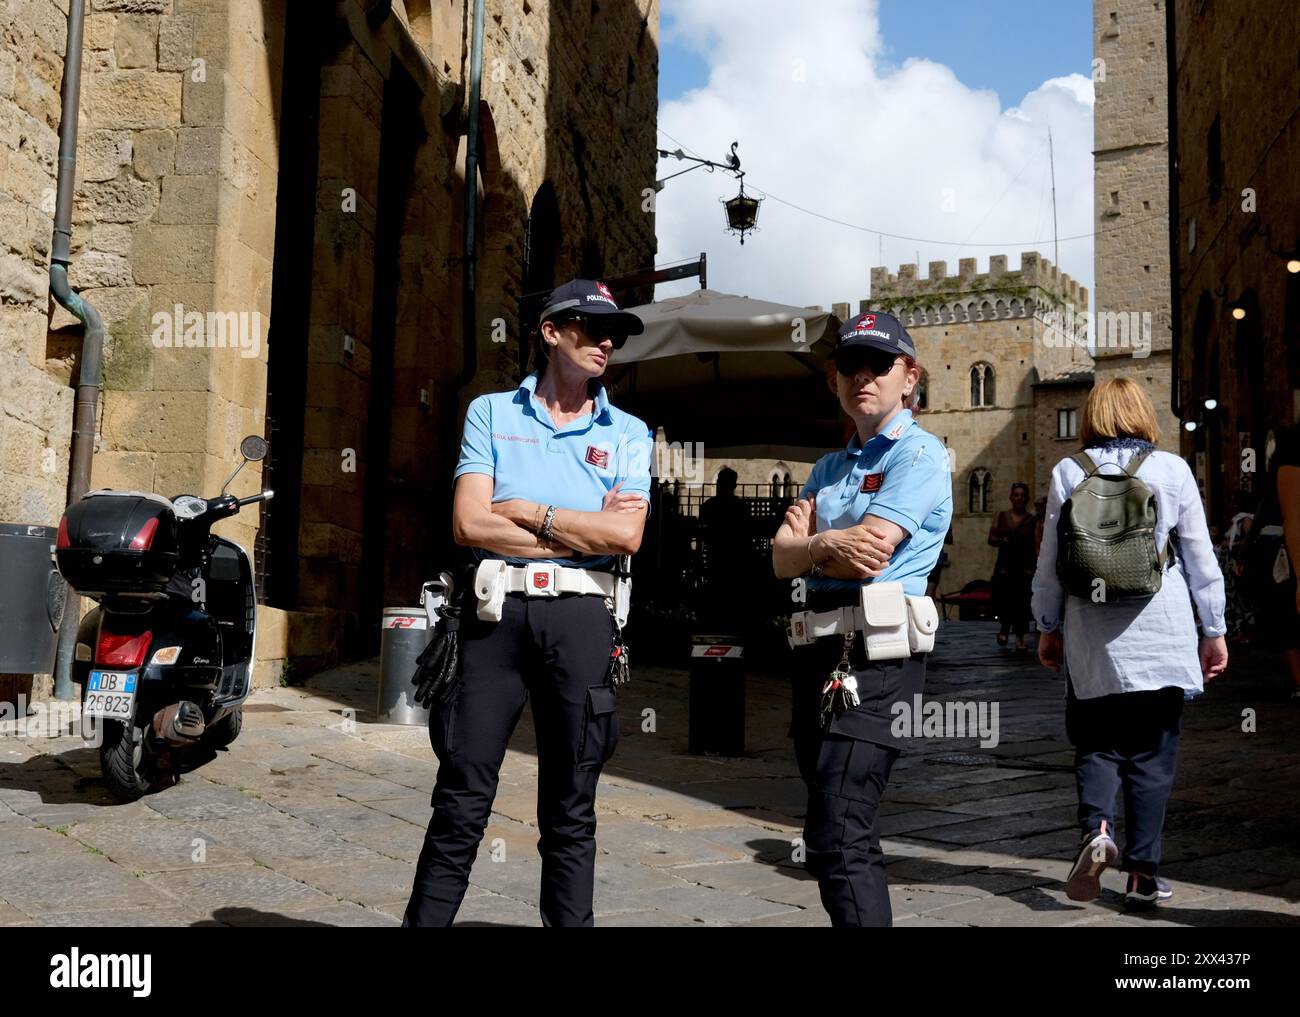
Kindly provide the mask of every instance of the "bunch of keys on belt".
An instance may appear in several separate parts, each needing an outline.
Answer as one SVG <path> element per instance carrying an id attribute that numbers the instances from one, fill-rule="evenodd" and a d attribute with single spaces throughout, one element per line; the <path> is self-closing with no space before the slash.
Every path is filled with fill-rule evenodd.
<path id="1" fill-rule="evenodd" d="M 616 633 L 610 656 L 608 679 L 610 684 L 617 686 L 627 683 L 630 679 L 630 670 L 628 649 L 620 633 Z"/>
<path id="2" fill-rule="evenodd" d="M 860 701 L 857 691 L 857 682 L 851 671 L 848 657 L 856 635 L 856 630 L 845 635 L 841 658 L 836 668 L 825 682 L 822 689 L 820 719 L 823 728 L 828 726 L 832 716 L 838 717 L 848 709 L 859 705 Z"/>

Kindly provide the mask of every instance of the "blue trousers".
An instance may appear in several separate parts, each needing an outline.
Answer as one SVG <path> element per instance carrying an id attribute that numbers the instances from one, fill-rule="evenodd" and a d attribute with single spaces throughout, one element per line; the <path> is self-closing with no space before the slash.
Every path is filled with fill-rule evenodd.
<path id="1" fill-rule="evenodd" d="M 1116 799 L 1122 790 L 1125 822 L 1125 839 L 1121 868 L 1154 876 L 1161 860 L 1161 840 L 1167 803 L 1173 788 L 1184 698 L 1182 690 L 1173 686 L 1151 691 L 1122 693 L 1085 700 L 1075 698 L 1072 687 L 1068 689 L 1066 712 L 1067 734 L 1077 754 L 1075 762 L 1079 824 L 1086 834 L 1097 830 L 1104 819 L 1113 830 Z"/>

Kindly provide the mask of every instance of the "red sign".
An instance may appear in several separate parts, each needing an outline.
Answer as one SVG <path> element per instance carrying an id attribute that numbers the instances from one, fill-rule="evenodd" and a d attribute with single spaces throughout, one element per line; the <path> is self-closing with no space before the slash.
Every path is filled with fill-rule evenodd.
<path id="1" fill-rule="evenodd" d="M 881 488 L 883 481 L 883 473 L 875 473 L 865 475 L 860 489 L 861 493 L 872 493 L 877 491 Z"/>
<path id="2" fill-rule="evenodd" d="M 549 573 L 541 572 L 536 572 L 533 578 L 534 586 L 539 589 L 546 589 L 549 585 Z"/>
<path id="3" fill-rule="evenodd" d="M 709 657 L 726 656 L 731 648 L 729 645 L 715 645 L 708 647 L 705 651 L 704 656 Z"/>
<path id="4" fill-rule="evenodd" d="M 585 461 L 590 464 L 602 469 L 607 468 L 609 456 L 609 451 L 599 449 L 593 446 L 588 446 L 586 450 Z"/>

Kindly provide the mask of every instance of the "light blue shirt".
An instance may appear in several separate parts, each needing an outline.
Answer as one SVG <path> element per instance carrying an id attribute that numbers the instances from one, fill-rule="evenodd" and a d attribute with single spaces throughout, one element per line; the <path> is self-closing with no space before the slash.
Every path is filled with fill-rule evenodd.
<path id="1" fill-rule="evenodd" d="M 1063 505 L 1084 477 L 1083 468 L 1067 457 L 1055 466 L 1050 482 L 1042 542 L 1032 588 L 1032 607 L 1039 629 L 1050 632 L 1063 624 L 1066 668 L 1076 696 L 1081 699 L 1174 686 L 1196 694 L 1203 690 L 1193 603 L 1205 635 L 1216 636 L 1226 633 L 1224 581 L 1213 549 L 1197 484 L 1188 464 L 1179 456 L 1156 450 L 1137 469 L 1137 476 L 1155 493 L 1157 520 L 1155 534 L 1157 549 L 1167 548 L 1170 530 L 1177 528 L 1177 562 L 1163 574 L 1161 590 L 1152 597 L 1097 603 L 1067 594 L 1057 577 L 1058 522 Z M 1136 451 L 1131 448 L 1088 448 L 1087 453 L 1095 463 L 1125 467 Z"/>
<path id="2" fill-rule="evenodd" d="M 916 424 L 910 410 L 903 409 L 888 420 L 883 429 L 863 446 L 855 433 L 847 448 L 827 454 L 816 462 L 801 497 L 816 493 L 817 531 L 851 528 L 869 514 L 895 523 L 909 534 L 896 546 L 888 566 L 878 578 L 861 581 L 808 577 L 809 590 L 854 589 L 869 582 L 901 581 L 907 594 L 924 596 L 928 577 L 938 560 L 952 515 L 952 479 L 947 451 L 940 440 Z"/>
<path id="3" fill-rule="evenodd" d="M 594 412 L 558 429 L 535 394 L 537 376 L 531 373 L 515 391 L 480 395 L 468 407 L 455 479 L 472 472 L 494 477 L 492 503 L 518 498 L 577 511 L 600 512 L 605 494 L 621 480 L 620 493 L 638 493 L 649 502 L 653 440 L 645 422 L 612 406 L 603 385 L 595 383 Z M 513 564 L 547 561 L 574 567 L 599 568 L 608 566 L 614 558 L 608 555 L 561 558 L 517 558 L 473 547 L 476 558 L 501 558 Z"/>

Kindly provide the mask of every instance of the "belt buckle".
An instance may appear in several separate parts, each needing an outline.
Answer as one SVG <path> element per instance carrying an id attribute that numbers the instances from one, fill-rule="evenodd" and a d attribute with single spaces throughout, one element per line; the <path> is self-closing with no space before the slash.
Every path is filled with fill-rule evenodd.
<path id="1" fill-rule="evenodd" d="M 525 566 L 525 593 L 529 596 L 544 596 L 553 597 L 558 596 L 558 566 L 548 563 L 532 563 Z"/>
<path id="2" fill-rule="evenodd" d="M 788 626 L 787 637 L 791 647 L 807 645 L 815 640 L 810 634 L 808 620 L 813 612 L 805 611 L 791 613 Z"/>

